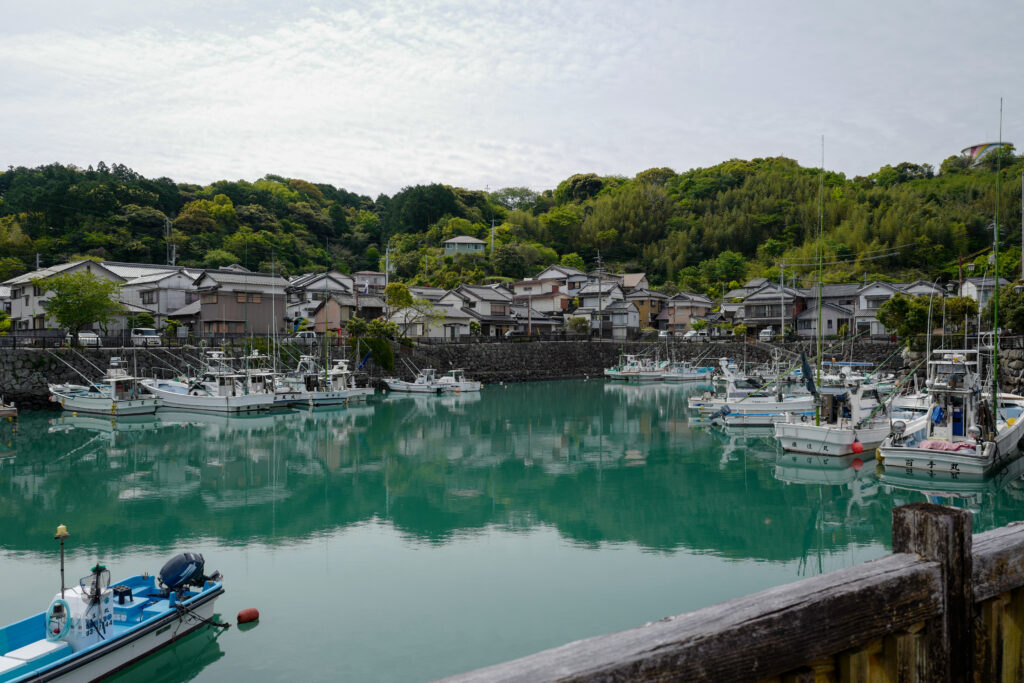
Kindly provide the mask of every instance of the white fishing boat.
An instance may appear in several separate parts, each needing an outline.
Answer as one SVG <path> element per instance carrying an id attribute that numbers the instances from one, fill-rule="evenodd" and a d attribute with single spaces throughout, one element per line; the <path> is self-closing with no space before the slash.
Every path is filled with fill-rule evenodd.
<path id="1" fill-rule="evenodd" d="M 96 383 L 89 385 L 61 384 L 49 384 L 50 401 L 60 404 L 65 411 L 80 413 L 100 414 L 114 416 L 142 415 L 155 413 L 160 404 L 159 398 L 145 389 L 141 378 L 134 377 L 127 372 L 125 361 L 120 357 L 112 357 L 105 376 Z"/>
<path id="2" fill-rule="evenodd" d="M 998 393 L 996 411 L 991 410 L 992 397 L 982 390 L 976 350 L 939 350 L 929 359 L 927 384 L 930 403 L 923 427 L 918 428 L 901 420 L 894 421 L 891 435 L 884 440 L 880 448 L 880 456 L 885 467 L 925 470 L 930 472 L 977 476 L 987 474 L 1003 466 L 1018 455 L 1024 436 L 1024 397 Z"/>
<path id="3" fill-rule="evenodd" d="M 841 395 L 821 394 L 820 415 L 799 415 L 791 414 L 786 421 L 775 424 L 775 436 L 785 451 L 818 455 L 841 456 L 872 451 L 891 433 L 890 411 L 880 398 L 874 386 L 853 381 Z M 917 420 L 924 421 L 923 413 Z"/>
<path id="4" fill-rule="evenodd" d="M 434 369 L 427 368 L 416 373 L 413 381 L 406 381 L 399 378 L 384 378 L 384 382 L 390 391 L 404 393 L 412 393 L 437 394 L 444 393 L 445 388 L 439 384 Z"/>
<path id="5" fill-rule="evenodd" d="M 55 681 L 82 682 L 99 680 L 209 624 L 226 627 L 213 621 L 215 602 L 224 591 L 219 572 L 205 577 L 203 556 L 196 553 L 183 553 L 167 561 L 157 577 L 146 573 L 128 577 L 111 587 L 109 570 L 98 564 L 75 586 L 64 588 L 64 539 L 69 535 L 62 524 L 55 537 L 61 540 L 61 590 L 55 595 L 47 609 L 0 628 L 0 682 Z"/>
<path id="6" fill-rule="evenodd" d="M 206 412 L 243 413 L 267 410 L 273 407 L 275 400 L 273 384 L 273 374 L 265 370 L 237 371 L 232 368 L 230 359 L 218 350 L 207 353 L 206 366 L 198 377 L 173 379 L 146 379 L 141 382 L 148 390 L 159 397 L 163 407 Z"/>
<path id="7" fill-rule="evenodd" d="M 680 382 L 693 381 L 709 383 L 713 381 L 715 370 L 713 367 L 696 367 L 686 361 L 678 361 L 669 364 L 665 370 L 661 380 L 668 382 Z"/>
<path id="8" fill-rule="evenodd" d="M 742 426 L 766 425 L 786 419 L 786 414 L 792 412 L 804 414 L 814 410 L 814 397 L 809 394 L 784 394 L 778 386 L 773 389 L 766 387 L 754 378 L 745 378 L 730 369 L 728 360 L 724 358 L 720 360 L 720 366 L 727 385 L 723 393 L 716 394 L 709 392 L 688 398 L 688 407 L 710 417 L 712 421 L 721 418 L 721 423 Z"/>
<path id="9" fill-rule="evenodd" d="M 13 403 L 5 403 L 2 396 L 0 398 L 0 418 L 14 419 L 18 414 L 18 410 Z"/>
<path id="10" fill-rule="evenodd" d="M 445 391 L 460 392 L 478 392 L 482 387 L 482 383 L 478 381 L 466 379 L 464 370 L 460 369 L 451 369 L 437 380 L 438 384 L 442 385 Z"/>
<path id="11" fill-rule="evenodd" d="M 349 359 L 337 359 L 329 371 L 328 378 L 330 388 L 334 391 L 342 392 L 350 402 L 364 400 L 374 395 L 375 391 L 372 387 L 359 386 L 356 379 L 355 372 L 351 369 Z"/>
<path id="12" fill-rule="evenodd" d="M 660 380 L 664 375 L 669 361 L 656 361 L 648 356 L 629 354 L 625 354 L 618 365 L 604 369 L 604 375 L 613 380 L 643 382 Z"/>

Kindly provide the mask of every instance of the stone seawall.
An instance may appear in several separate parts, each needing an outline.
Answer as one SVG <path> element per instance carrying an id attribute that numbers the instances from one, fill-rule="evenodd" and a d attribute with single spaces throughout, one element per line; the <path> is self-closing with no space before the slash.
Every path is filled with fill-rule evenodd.
<path id="1" fill-rule="evenodd" d="M 659 350 L 663 354 L 668 351 L 673 357 L 713 365 L 722 357 L 755 364 L 771 361 L 774 346 L 753 342 L 686 343 L 674 340 L 667 343 L 594 341 L 512 341 L 499 343 L 423 344 L 411 348 L 395 345 L 395 372 L 387 372 L 370 362 L 365 369 L 374 385 L 380 386 L 383 376 L 397 375 L 411 380 L 413 368 L 431 367 L 441 372 L 454 368 L 464 368 L 469 376 L 487 383 L 547 380 L 602 376 L 604 368 L 614 365 L 621 353 L 638 353 Z M 191 348 L 164 348 L 133 351 L 120 349 L 0 349 L 0 396 L 24 408 L 49 407 L 47 383 L 82 383 L 100 378 L 112 355 L 125 357 L 132 372 L 142 376 L 171 376 L 199 365 L 202 350 Z M 859 342 L 854 348 L 827 347 L 826 357 L 886 363 L 887 370 L 898 371 L 904 367 L 904 360 L 895 344 Z M 782 361 L 792 361 L 802 349 L 813 356 L 813 344 L 802 342 L 780 346 Z"/>

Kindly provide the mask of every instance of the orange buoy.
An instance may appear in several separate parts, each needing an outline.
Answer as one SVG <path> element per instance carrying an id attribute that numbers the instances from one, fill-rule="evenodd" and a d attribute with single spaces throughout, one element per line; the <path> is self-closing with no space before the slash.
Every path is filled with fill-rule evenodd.
<path id="1" fill-rule="evenodd" d="M 260 617 L 259 612 L 256 608 L 247 608 L 240 611 L 237 615 L 237 622 L 241 624 L 258 621 Z"/>
<path id="2" fill-rule="evenodd" d="M 856 440 L 851 443 L 851 451 L 855 454 L 861 454 L 864 449 L 862 443 Z"/>

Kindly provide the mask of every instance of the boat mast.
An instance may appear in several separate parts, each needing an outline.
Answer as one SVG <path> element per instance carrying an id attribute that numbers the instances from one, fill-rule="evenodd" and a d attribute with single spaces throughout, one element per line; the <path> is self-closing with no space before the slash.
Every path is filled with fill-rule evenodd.
<path id="1" fill-rule="evenodd" d="M 823 192 L 824 170 L 824 135 L 821 135 L 821 164 L 819 178 L 819 213 L 818 248 L 818 287 L 817 306 L 818 310 L 817 323 L 817 352 L 816 383 L 819 388 L 821 387 L 822 361 L 823 350 L 822 345 L 822 296 L 823 258 L 823 205 L 824 197 Z M 820 427 L 821 409 L 821 403 L 820 398 L 816 401 L 815 418 L 815 425 Z"/>
<path id="2" fill-rule="evenodd" d="M 1000 185 L 1002 138 L 1002 117 L 1003 101 L 1000 97 L 999 140 L 999 145 L 996 149 L 997 157 L 996 192 L 995 217 L 993 245 L 993 253 L 995 257 L 995 272 L 993 276 L 993 334 L 992 397 L 992 413 L 993 421 L 997 422 L 998 412 L 998 349 L 999 345 L 998 334 L 999 271 L 998 254 L 999 232 Z"/>

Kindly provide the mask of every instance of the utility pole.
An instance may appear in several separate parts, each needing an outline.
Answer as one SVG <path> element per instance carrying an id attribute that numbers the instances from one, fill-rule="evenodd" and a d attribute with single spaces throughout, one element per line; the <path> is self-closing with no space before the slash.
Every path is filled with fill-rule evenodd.
<path id="1" fill-rule="evenodd" d="M 596 258 L 597 264 L 595 271 L 597 275 L 598 296 L 599 308 L 599 315 L 598 319 L 599 325 L 599 335 L 602 340 L 603 338 L 604 321 L 603 317 L 603 269 L 601 257 L 599 250 L 598 249 Z"/>
<path id="2" fill-rule="evenodd" d="M 492 218 L 490 248 L 490 256 L 492 260 L 494 256 L 495 227 L 495 220 L 496 219 Z"/>

